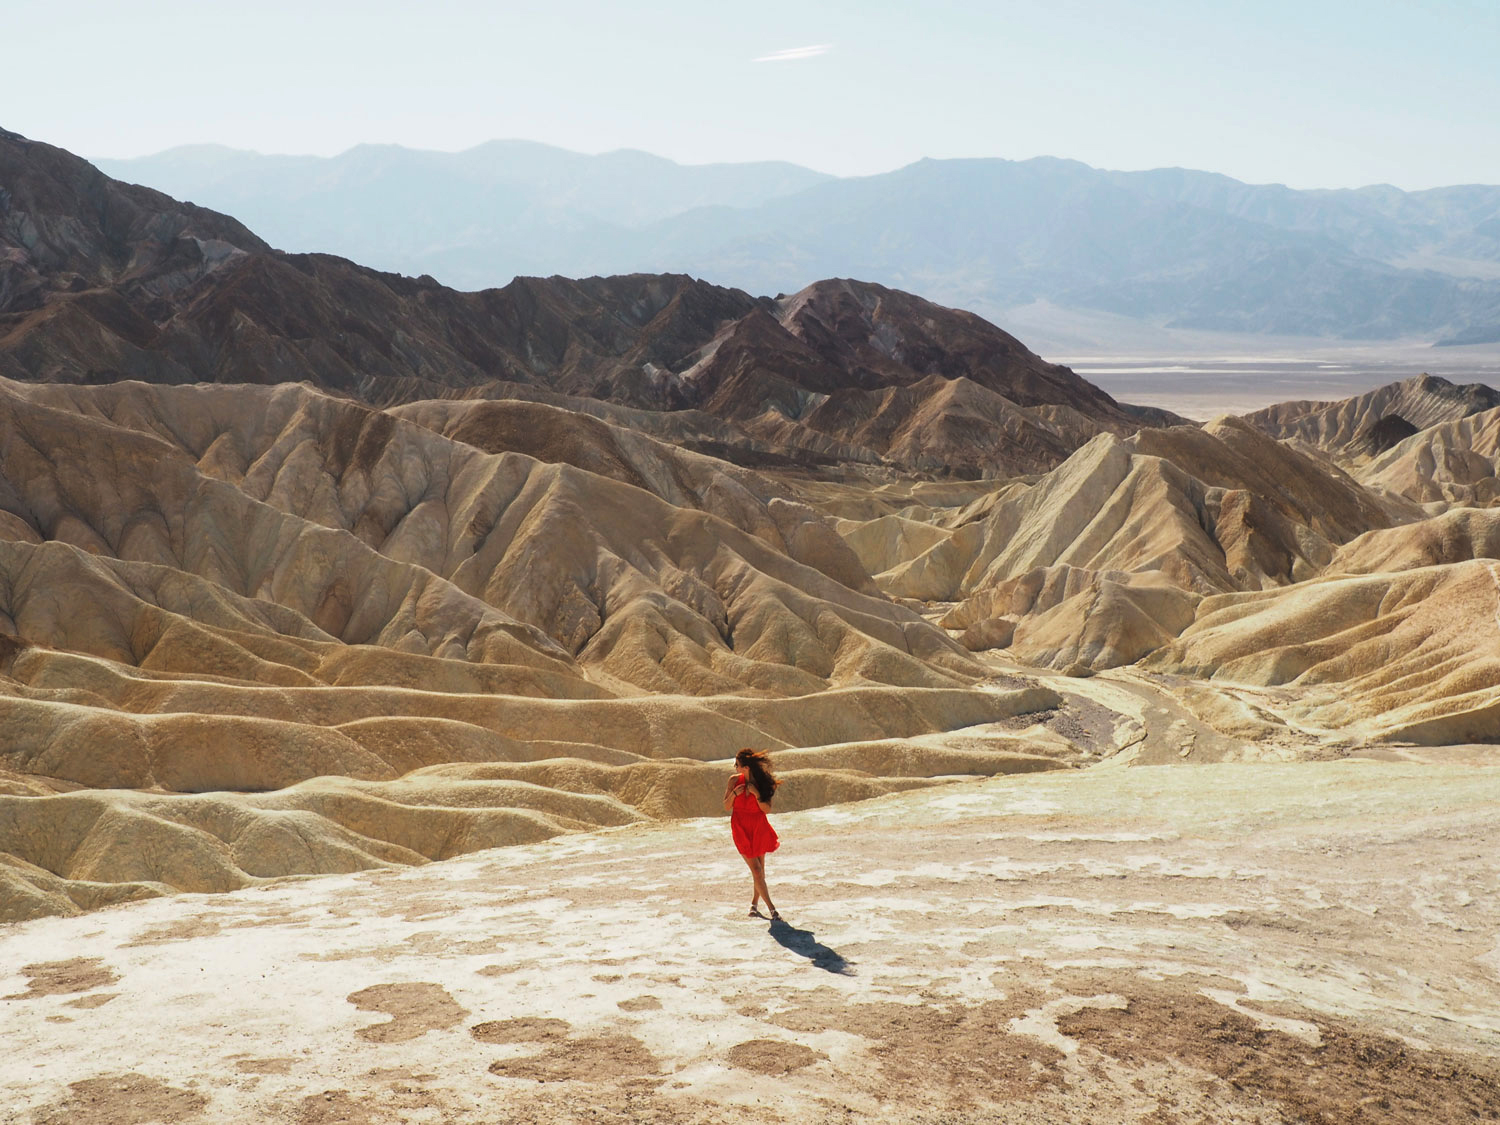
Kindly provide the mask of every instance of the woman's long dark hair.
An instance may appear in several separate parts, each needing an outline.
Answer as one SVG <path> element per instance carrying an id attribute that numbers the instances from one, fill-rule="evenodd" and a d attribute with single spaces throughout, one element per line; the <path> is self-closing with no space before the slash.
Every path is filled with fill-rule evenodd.
<path id="1" fill-rule="evenodd" d="M 742 748 L 735 757 L 735 767 L 747 769 L 750 781 L 762 802 L 769 802 L 780 783 L 771 772 L 768 753 L 761 751 Z"/>

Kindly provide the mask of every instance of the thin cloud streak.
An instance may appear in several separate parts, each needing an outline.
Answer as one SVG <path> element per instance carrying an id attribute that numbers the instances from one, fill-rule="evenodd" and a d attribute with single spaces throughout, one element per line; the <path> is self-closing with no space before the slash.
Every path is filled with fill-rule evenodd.
<path id="1" fill-rule="evenodd" d="M 830 50 L 831 45 L 812 45 L 780 50 L 750 60 L 756 63 L 793 61 L 811 58 L 825 54 Z"/>

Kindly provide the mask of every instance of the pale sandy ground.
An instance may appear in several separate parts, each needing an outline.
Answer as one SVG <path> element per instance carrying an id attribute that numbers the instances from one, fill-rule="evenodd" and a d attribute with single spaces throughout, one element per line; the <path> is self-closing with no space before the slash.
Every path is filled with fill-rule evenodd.
<path id="1" fill-rule="evenodd" d="M 1066 1122 L 1493 1121 L 1500 1117 L 1500 891 L 1493 844 L 1500 826 L 1500 774 L 1475 753 L 1445 763 L 1362 761 L 1122 767 L 1118 758 L 1086 770 L 974 781 L 776 818 L 785 845 L 768 866 L 786 925 L 747 920 L 748 880 L 721 820 L 690 820 L 571 836 L 408 870 L 290 881 L 225 895 L 176 897 L 0 929 L 0 1120 L 17 1123 L 662 1121 L 871 1120 Z"/>

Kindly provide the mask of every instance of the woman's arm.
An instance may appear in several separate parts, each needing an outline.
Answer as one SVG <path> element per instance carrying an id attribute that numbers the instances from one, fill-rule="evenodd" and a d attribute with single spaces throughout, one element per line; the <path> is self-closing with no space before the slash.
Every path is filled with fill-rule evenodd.
<path id="1" fill-rule="evenodd" d="M 757 795 L 757 802 L 760 809 L 763 813 L 769 813 L 771 810 L 771 802 L 762 800 L 760 800 Z"/>
<path id="2" fill-rule="evenodd" d="M 728 779 L 723 800 L 723 807 L 725 811 L 732 811 L 735 791 L 740 778 L 739 774 L 734 774 Z"/>

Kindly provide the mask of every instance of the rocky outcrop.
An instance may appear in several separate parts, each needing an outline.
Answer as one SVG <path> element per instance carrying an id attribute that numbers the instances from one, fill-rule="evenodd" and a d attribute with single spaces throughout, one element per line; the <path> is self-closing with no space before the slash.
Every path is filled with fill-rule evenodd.
<path id="1" fill-rule="evenodd" d="M 1280 403 L 1244 416 L 1246 421 L 1278 439 L 1296 439 L 1329 452 L 1356 458 L 1377 455 L 1411 433 L 1500 406 L 1500 392 L 1484 384 L 1456 385 L 1442 378 L 1425 374 L 1386 385 L 1365 394 L 1333 402 L 1299 401 Z"/>
<path id="2" fill-rule="evenodd" d="M 1372 531 L 1355 539 L 1337 551 L 1325 569 L 1328 574 L 1390 572 L 1483 559 L 1500 559 L 1500 508 L 1479 509 L 1459 507 L 1433 517 L 1394 528 Z"/>
<path id="3" fill-rule="evenodd" d="M 1221 419 L 1206 426 L 1146 430 L 1124 441 L 1107 434 L 1096 438 L 1036 483 L 1008 488 L 986 510 L 904 561 L 877 573 L 877 582 L 894 597 L 960 602 L 942 618 L 949 628 L 968 630 L 996 617 L 1014 619 L 1011 653 L 1047 667 L 1096 669 L 1132 663 L 1169 640 L 1192 621 L 1200 598 L 1229 591 L 1276 588 L 1315 577 L 1341 545 L 1370 530 L 1391 526 L 1393 514 L 1347 475 L 1234 419 Z M 845 535 L 874 562 L 883 561 L 872 535 L 890 516 L 866 530 L 844 527 Z"/>
<path id="4" fill-rule="evenodd" d="M 1426 743 L 1493 741 L 1500 730 L 1500 632 L 1496 628 L 1496 606 L 1500 599 L 1500 568 L 1487 559 L 1380 574 L 1326 577 L 1288 589 L 1222 595 L 1204 601 L 1194 622 L 1176 639 L 1145 658 L 1145 668 L 1195 677 L 1292 689 L 1287 707 L 1296 720 L 1325 729 L 1358 729 L 1370 736 Z"/>
<path id="5" fill-rule="evenodd" d="M 145 307 L 160 315 L 180 291 L 244 254 L 269 251 L 268 246 L 233 218 L 175 200 L 152 189 L 116 182 L 67 152 L 0 129 L 0 317 L 39 310 L 51 300 L 81 300 L 91 316 L 127 336 L 145 331 L 152 320 Z M 97 290 L 120 289 L 114 301 Z"/>
<path id="6" fill-rule="evenodd" d="M 682 507 L 634 484 L 512 452 L 487 453 L 400 418 L 299 387 L 166 388 L 119 384 L 101 388 L 17 387 L 0 401 L 15 437 L 0 460 L 4 507 L 20 535 L 200 575 L 246 596 L 272 596 L 344 641 L 390 643 L 392 626 L 371 614 L 369 583 L 392 609 L 403 602 L 388 568 L 399 565 L 458 599 L 470 598 L 543 635 L 564 653 L 641 689 L 704 694 L 755 688 L 775 693 L 817 690 L 861 665 L 860 647 L 839 639 L 849 625 L 900 649 L 866 667 L 878 680 L 924 649 L 910 669 L 920 681 L 946 661 L 961 680 L 973 674 L 959 649 L 912 614 L 856 589 L 870 584 L 855 558 L 822 517 L 733 470 L 687 454 L 670 459 L 641 438 L 635 463 Z M 82 446 L 93 450 L 89 464 L 71 464 L 59 451 Z M 291 556 L 266 555 L 266 541 L 282 544 Z M 416 599 L 418 608 L 439 604 L 436 592 Z"/>
<path id="7" fill-rule="evenodd" d="M 1396 494 L 1421 504 L 1454 504 L 1488 506 L 1500 499 L 1500 407 L 1432 426 L 1408 437 L 1356 470 L 1361 481 L 1373 489 Z"/>
<path id="8" fill-rule="evenodd" d="M 966 525 L 881 580 L 890 594 L 932 600 L 965 598 L 1037 569 L 1062 567 L 1125 572 L 1159 571 L 1185 590 L 1207 593 L 1284 584 L 1314 575 L 1338 545 L 1392 518 L 1350 478 L 1230 418 L 1200 428 L 1186 427 L 1147 431 L 1125 441 L 1103 434 L 1033 485 L 1010 493 L 983 518 Z"/>

